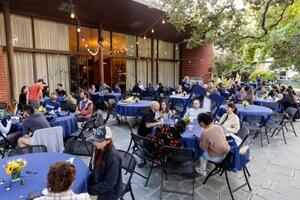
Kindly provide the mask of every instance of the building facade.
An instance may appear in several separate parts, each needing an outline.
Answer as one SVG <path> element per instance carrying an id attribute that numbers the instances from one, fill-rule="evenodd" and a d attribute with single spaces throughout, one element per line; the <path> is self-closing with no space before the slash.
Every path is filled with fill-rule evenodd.
<path id="1" fill-rule="evenodd" d="M 23 85 L 32 85 L 38 78 L 43 78 L 49 86 L 50 91 L 55 91 L 57 83 L 61 83 L 68 93 L 75 90 L 79 87 L 86 89 L 92 84 L 98 85 L 103 82 L 113 87 L 117 82 L 126 90 L 131 89 L 136 82 L 140 81 L 144 84 L 160 82 L 164 85 L 174 87 L 180 81 L 183 76 L 198 76 L 205 80 L 209 79 L 208 70 L 212 63 L 213 46 L 209 45 L 188 51 L 180 41 L 167 41 L 160 38 L 158 33 L 154 36 L 144 36 L 119 32 L 107 27 L 88 25 L 81 26 L 79 33 L 76 25 L 71 23 L 66 19 L 57 20 L 49 19 L 45 16 L 38 16 L 34 13 L 24 13 L 11 7 L 7 2 L 9 11 L 3 4 L 0 11 L 0 101 L 8 101 L 12 98 L 17 98 Z M 103 39 L 102 43 L 103 49 L 103 55 L 91 55 L 86 49 L 93 50 L 97 49 L 99 38 Z M 147 7 L 143 9 L 151 9 Z"/>

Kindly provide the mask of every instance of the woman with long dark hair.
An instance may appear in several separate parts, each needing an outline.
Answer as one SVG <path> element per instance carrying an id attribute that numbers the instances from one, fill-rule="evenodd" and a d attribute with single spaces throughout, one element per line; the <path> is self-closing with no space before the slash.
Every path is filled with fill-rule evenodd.
<path id="1" fill-rule="evenodd" d="M 293 90 L 289 88 L 288 89 L 287 87 L 286 92 L 281 100 L 278 101 L 281 105 L 284 110 L 288 108 L 288 107 L 292 107 L 297 108 L 296 98 L 294 94 L 293 95 Z"/>
<path id="2" fill-rule="evenodd" d="M 23 107 L 27 104 L 28 104 L 29 89 L 28 86 L 24 85 L 26 86 L 24 86 L 21 88 L 21 92 L 19 96 L 19 100 L 18 109 L 19 110 L 23 111 Z"/>
<path id="3" fill-rule="evenodd" d="M 122 164 L 121 159 L 117 151 L 114 147 L 112 140 L 112 133 L 110 128 L 105 126 L 98 128 L 95 134 L 91 139 L 94 143 L 95 147 L 95 151 L 92 168 L 88 181 L 88 190 L 89 194 L 98 196 L 97 200 L 117 200 L 119 195 L 122 190 Z"/>
<path id="4" fill-rule="evenodd" d="M 234 103 L 228 103 L 227 106 L 227 110 L 225 114 L 220 118 L 219 123 L 224 127 L 227 132 L 227 134 L 237 134 L 240 128 L 240 122 L 239 117 L 235 114 L 237 114 L 237 109 Z"/>
<path id="5" fill-rule="evenodd" d="M 172 113 L 170 109 L 169 110 L 169 106 L 167 102 L 168 101 L 163 100 L 162 102 L 161 100 L 160 106 L 160 110 L 159 114 L 160 112 L 160 117 L 166 119 L 170 119 L 172 117 Z"/>

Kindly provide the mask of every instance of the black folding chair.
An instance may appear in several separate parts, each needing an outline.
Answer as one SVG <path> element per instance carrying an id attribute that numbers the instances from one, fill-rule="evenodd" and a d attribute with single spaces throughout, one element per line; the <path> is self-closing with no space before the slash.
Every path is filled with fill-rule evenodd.
<path id="1" fill-rule="evenodd" d="M 123 200 L 126 193 L 130 192 L 130 193 L 132 200 L 135 200 L 131 184 L 131 180 L 134 173 L 137 162 L 133 155 L 127 152 L 122 150 L 118 150 L 120 157 L 121 155 L 122 163 L 122 168 L 125 172 L 126 178 L 127 178 L 126 183 L 123 183 L 122 191 L 119 197 L 122 200 Z"/>
<path id="2" fill-rule="evenodd" d="M 117 103 L 115 98 L 112 98 L 108 99 L 108 101 L 105 101 L 105 103 L 107 107 L 108 110 L 107 115 L 105 122 L 107 122 L 111 115 L 116 119 L 119 125 L 120 125 L 121 122 L 119 117 L 116 111 L 116 107 Z"/>
<path id="3" fill-rule="evenodd" d="M 297 137 L 296 130 L 295 132 L 294 123 L 293 125 L 294 118 L 296 114 L 298 111 L 298 109 L 297 108 L 289 107 L 284 111 L 286 114 L 284 122 L 284 125 L 286 129 L 287 133 L 289 131 L 293 132 L 296 137 Z M 287 125 L 289 124 L 291 126 L 292 130 L 288 129 Z"/>
<path id="4" fill-rule="evenodd" d="M 207 184 L 206 183 L 211 176 L 218 174 L 221 176 L 225 173 L 225 176 L 227 184 L 232 200 L 234 200 L 233 193 L 245 186 L 247 185 L 250 191 L 252 191 L 247 175 L 250 177 L 250 174 L 246 166 L 246 165 L 242 167 L 243 172 L 246 183 L 245 183 L 233 190 L 232 190 L 228 177 L 228 173 L 226 172 L 230 171 L 227 165 L 230 159 L 229 155 L 228 153 L 223 162 L 219 163 L 210 162 L 212 163 L 216 166 L 215 167 L 207 176 L 203 182 L 203 184 Z M 245 133 L 239 133 L 244 136 L 244 138 L 242 142 L 239 146 L 238 148 L 242 147 L 247 139 L 248 137 L 248 135 L 246 135 L 246 129 L 242 130 Z"/>
<path id="5" fill-rule="evenodd" d="M 272 110 L 274 111 L 272 112 L 278 112 L 279 108 L 280 108 L 280 104 L 277 102 L 267 102 L 267 104 L 266 102 L 264 106 L 271 109 Z"/>
<path id="6" fill-rule="evenodd" d="M 18 138 L 16 137 L 17 138 L 12 138 L 10 139 L 9 135 L 4 136 L 0 131 L 0 147 L 2 147 L 2 150 L 0 150 L 0 154 L 2 155 L 2 158 L 4 158 L 6 152 L 10 149 L 14 149 L 16 145 L 13 143 L 17 143 L 16 142 Z M 13 132 L 12 134 L 14 134 Z"/>
<path id="7" fill-rule="evenodd" d="M 44 145 L 32 145 L 28 146 L 19 148 L 16 148 L 12 150 L 8 153 L 8 157 L 24 154 L 36 153 L 47 152 L 47 147 Z"/>
<path id="8" fill-rule="evenodd" d="M 90 158 L 89 165 L 90 169 L 91 167 L 91 163 L 94 151 L 94 147 L 93 143 L 87 141 L 75 140 L 68 140 L 65 144 L 65 148 L 64 153 L 67 153 L 73 155 L 80 156 L 84 156 Z"/>
<path id="9" fill-rule="evenodd" d="M 261 130 L 264 124 L 264 120 L 265 121 L 263 116 L 246 115 L 243 119 L 242 122 L 241 127 L 243 127 L 247 128 L 250 132 L 254 132 L 254 136 L 253 139 L 254 139 L 260 134 L 262 134 L 261 132 Z M 267 134 L 266 134 L 268 142 L 269 144 L 269 139 Z M 261 143 L 263 143 L 262 139 L 262 135 L 261 136 Z"/>
<path id="10" fill-rule="evenodd" d="M 136 155 L 145 161 L 149 161 L 151 164 L 150 169 L 147 176 L 144 175 L 137 172 L 134 172 L 138 175 L 146 179 L 145 187 L 146 187 L 150 178 L 154 165 L 162 166 L 161 165 L 161 161 L 150 152 L 152 147 L 152 144 L 151 139 L 134 134 L 131 134 L 132 139 L 134 143 L 132 155 Z"/>
<path id="11" fill-rule="evenodd" d="M 95 126 L 95 122 L 96 118 L 91 118 L 91 119 L 83 123 L 83 127 L 74 133 L 70 135 L 70 139 L 74 139 L 77 140 L 75 139 L 85 140 L 93 134 Z"/>
<path id="12" fill-rule="evenodd" d="M 273 113 L 273 115 L 272 113 L 264 124 L 265 130 L 266 135 L 268 135 L 268 131 L 272 131 L 273 130 L 271 137 L 273 137 L 276 132 L 276 135 L 278 135 L 281 130 L 285 144 L 287 144 L 285 134 L 284 127 L 284 123 L 285 117 L 286 115 L 282 113 Z"/>
<path id="13" fill-rule="evenodd" d="M 194 155 L 194 149 L 188 148 L 163 147 L 162 166 L 161 186 L 160 191 L 160 199 L 162 199 L 163 192 L 174 193 L 192 196 L 192 199 L 194 199 L 194 188 L 196 173 L 195 174 Z M 182 176 L 186 178 L 190 178 L 192 181 L 192 193 L 176 190 L 165 189 L 163 181 L 165 177 L 167 181 L 167 175 L 175 175 Z"/>

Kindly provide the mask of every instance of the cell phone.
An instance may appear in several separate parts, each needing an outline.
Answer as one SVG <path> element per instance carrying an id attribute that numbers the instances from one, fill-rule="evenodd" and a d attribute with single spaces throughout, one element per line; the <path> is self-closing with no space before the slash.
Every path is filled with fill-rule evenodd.
<path id="1" fill-rule="evenodd" d="M 37 192 L 33 192 L 29 193 L 29 196 L 28 196 L 30 200 L 32 200 L 38 197 L 42 196 L 41 193 Z"/>

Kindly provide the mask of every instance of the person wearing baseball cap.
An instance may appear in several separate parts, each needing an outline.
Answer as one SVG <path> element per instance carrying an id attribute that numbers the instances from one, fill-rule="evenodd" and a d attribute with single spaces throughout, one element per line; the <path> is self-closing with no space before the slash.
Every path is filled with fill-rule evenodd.
<path id="1" fill-rule="evenodd" d="M 110 128 L 106 126 L 98 127 L 95 134 L 88 139 L 90 141 L 95 145 L 95 150 L 93 160 L 92 169 L 88 179 L 88 193 L 91 195 L 96 195 L 99 197 L 96 199 L 107 200 L 117 200 L 122 190 L 122 163 L 121 158 L 117 151 L 114 147 L 112 140 L 112 132 Z"/>

